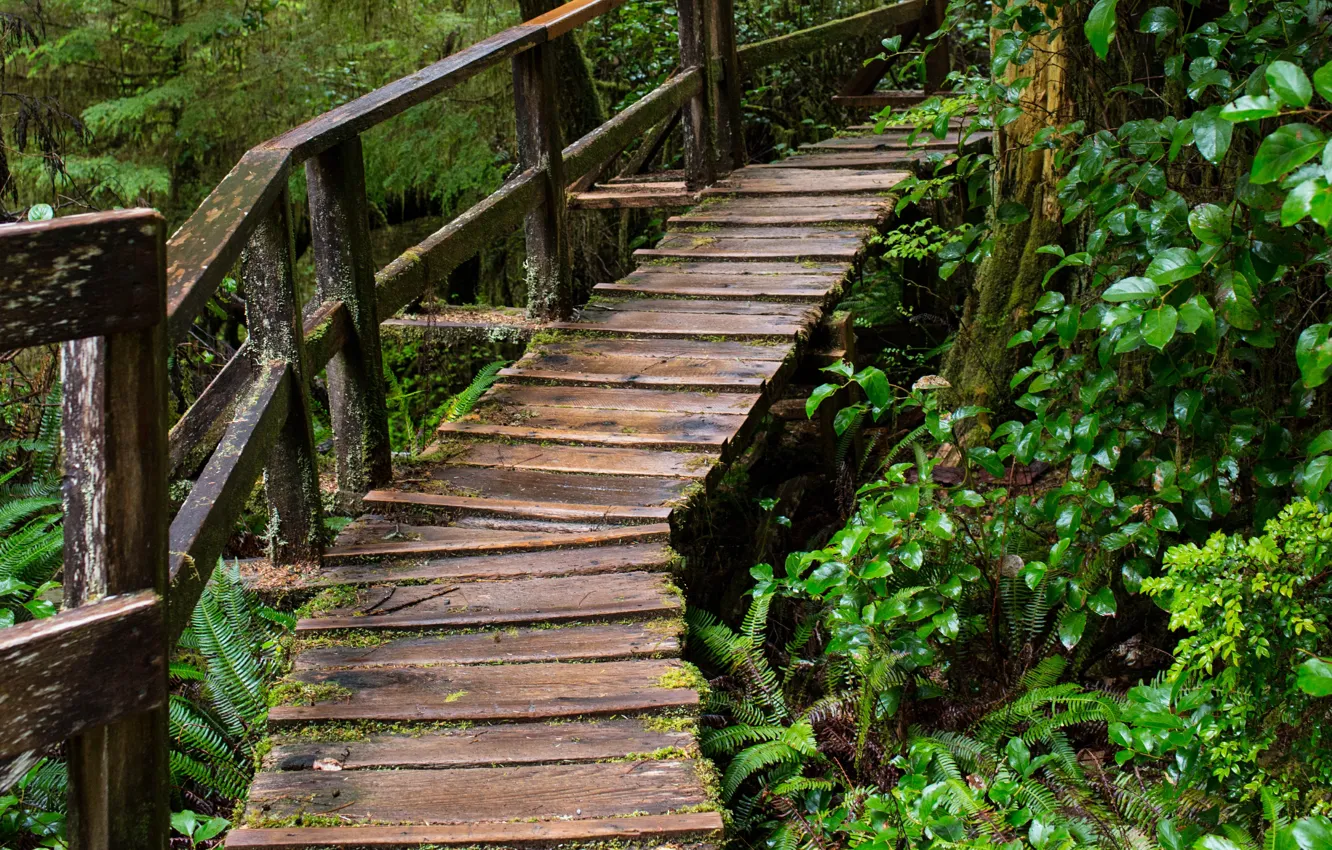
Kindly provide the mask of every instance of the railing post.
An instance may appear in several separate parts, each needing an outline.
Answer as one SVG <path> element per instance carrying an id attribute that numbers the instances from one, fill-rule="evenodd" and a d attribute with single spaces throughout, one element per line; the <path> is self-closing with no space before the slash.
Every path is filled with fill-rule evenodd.
<path id="1" fill-rule="evenodd" d="M 158 219 L 158 285 L 162 300 L 162 320 L 145 330 L 67 342 L 62 346 L 63 426 L 67 468 L 64 490 L 65 521 L 64 608 L 73 609 L 112 595 L 152 589 L 165 599 L 168 584 L 167 403 L 164 236 Z M 70 738 L 68 745 L 68 842 L 73 850 L 110 850 L 114 848 L 167 848 L 171 799 L 166 704 L 150 711 L 135 714 Z M 107 688 L 152 689 L 165 696 L 167 685 L 165 667 L 158 682 L 105 682 Z"/>
<path id="2" fill-rule="evenodd" d="M 351 319 L 351 333 L 346 345 L 327 365 L 330 406 L 336 450 L 336 479 L 340 497 L 354 499 L 371 489 L 389 482 L 393 475 L 375 289 L 374 265 L 371 254 L 362 144 L 358 135 L 328 150 L 306 163 L 314 256 L 319 300 L 342 300 Z"/>
<path id="3" fill-rule="evenodd" d="M 541 168 L 544 173 L 544 201 L 528 214 L 525 221 L 528 313 L 532 318 L 546 321 L 567 319 L 572 315 L 573 305 L 571 262 L 565 227 L 567 204 L 558 111 L 555 88 L 557 77 L 553 51 L 548 44 L 539 44 L 513 57 L 513 71 L 519 163 L 519 169 Z"/>
<path id="4" fill-rule="evenodd" d="M 948 35 L 944 34 L 936 41 L 933 49 L 925 60 L 926 79 L 924 89 L 927 94 L 941 89 L 951 69 L 950 44 Z M 937 31 L 944 25 L 949 0 L 926 0 L 922 10 L 919 37 L 922 42 L 930 35 Z"/>
<path id="5" fill-rule="evenodd" d="M 698 67 L 704 69 L 704 82 L 700 91 L 684 108 L 685 161 L 686 183 L 691 189 L 702 187 L 714 181 L 715 173 L 710 115 L 711 77 L 708 72 L 709 56 L 707 33 L 708 18 L 703 9 L 704 0 L 678 0 L 678 15 L 680 62 L 683 69 Z"/>
<path id="6" fill-rule="evenodd" d="M 710 45 L 709 79 L 712 83 L 709 95 L 712 100 L 714 125 L 716 134 L 716 162 L 719 172 L 727 172 L 745 165 L 747 160 L 741 103 L 743 84 L 741 78 L 735 30 L 734 0 L 708 0 Z"/>
<path id="7" fill-rule="evenodd" d="M 241 256 L 241 271 L 246 297 L 246 323 L 254 355 L 259 363 L 285 362 L 292 371 L 293 393 L 286 422 L 265 466 L 264 480 L 269 512 L 270 556 L 275 564 L 317 563 L 322 551 L 322 520 L 321 497 L 312 437 L 308 370 L 304 350 L 299 304 L 292 274 L 292 240 L 288 192 L 284 189 L 272 208 L 260 222 Z"/>

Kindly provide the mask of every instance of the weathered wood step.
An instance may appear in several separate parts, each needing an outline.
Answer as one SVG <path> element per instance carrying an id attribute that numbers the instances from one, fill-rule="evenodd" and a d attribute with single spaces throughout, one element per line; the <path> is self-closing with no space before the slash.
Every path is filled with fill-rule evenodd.
<path id="1" fill-rule="evenodd" d="M 530 350 L 527 356 L 540 357 L 553 364 L 561 356 L 630 356 L 653 357 L 663 360 L 682 358 L 722 360 L 728 361 L 737 360 L 782 361 L 788 357 L 792 349 L 791 344 L 718 340 L 599 338 L 585 338 L 562 342 L 545 343 Z M 723 272 L 729 264 L 703 263 L 675 265 L 670 268 L 710 269 Z M 759 270 L 766 269 L 774 271 L 789 269 L 799 264 L 773 263 L 769 264 L 752 264 Z M 849 269 L 844 265 L 817 266 L 811 273 L 823 273 L 825 269 Z"/>
<path id="2" fill-rule="evenodd" d="M 613 411 L 528 406 L 507 412 L 502 422 L 477 421 L 470 417 L 461 421 L 441 423 L 439 433 L 451 435 L 472 435 L 527 440 L 615 446 L 639 446 L 724 449 L 745 425 L 748 417 L 722 414 L 678 414 L 647 411 Z"/>
<path id="3" fill-rule="evenodd" d="M 956 148 L 956 144 L 951 148 L 934 148 L 915 150 L 873 150 L 827 153 L 804 153 L 780 161 L 752 167 L 762 169 L 783 169 L 792 168 L 815 169 L 887 169 L 906 170 L 930 153 L 945 155 Z"/>
<path id="4" fill-rule="evenodd" d="M 910 131 L 898 131 L 881 134 L 849 135 L 832 138 L 818 142 L 801 145 L 800 150 L 813 152 L 824 151 L 846 152 L 851 151 L 877 151 L 896 150 L 903 151 L 956 150 L 961 139 L 957 132 L 950 132 L 945 139 L 937 139 L 929 131 L 920 131 L 912 140 Z M 967 138 L 968 143 L 984 141 L 989 138 L 989 133 L 974 133 Z"/>
<path id="5" fill-rule="evenodd" d="M 575 446 L 491 443 L 467 443 L 463 450 L 449 457 L 449 464 L 493 468 L 607 475 L 643 475 L 697 479 L 705 478 L 720 456 L 714 454 Z"/>
<path id="6" fill-rule="evenodd" d="M 244 561 L 241 567 L 248 583 L 268 589 L 289 590 L 316 588 L 345 584 L 358 585 L 395 582 L 450 581 L 460 582 L 574 575 L 592 576 L 606 573 L 665 570 L 672 564 L 676 556 L 667 546 L 645 542 L 640 545 L 598 546 L 486 556 L 440 558 L 402 563 L 329 563 L 314 571 L 289 570 L 279 575 L 247 573 Z"/>
<path id="7" fill-rule="evenodd" d="M 669 538 L 670 526 L 665 524 L 614 528 L 588 532 L 553 533 L 512 531 L 415 525 L 408 526 L 367 517 L 350 524 L 339 537 L 339 544 L 325 552 L 325 562 L 349 559 L 385 558 L 407 558 L 431 555 L 462 555 L 549 550 L 640 542 L 664 542 Z"/>
<path id="8" fill-rule="evenodd" d="M 668 224 L 668 232 L 658 247 L 675 242 L 687 242 L 691 240 L 724 239 L 767 240 L 849 239 L 864 240 L 873 232 L 872 228 L 838 223 L 830 223 L 822 225 L 783 225 L 779 226 L 719 225 L 702 229 L 686 224 Z"/>
<path id="9" fill-rule="evenodd" d="M 597 521 L 607 523 L 651 523 L 669 519 L 673 509 L 668 506 L 585 504 L 459 496 L 389 489 L 381 489 L 368 492 L 363 499 L 367 507 L 387 513 L 406 511 L 433 518 L 449 519 L 464 516 L 501 516 L 563 521 Z"/>
<path id="10" fill-rule="evenodd" d="M 762 397 L 755 393 L 713 393 L 661 390 L 585 387 L 531 386 L 508 384 L 496 384 L 485 396 L 486 403 L 620 410 L 638 410 L 683 413 L 712 413 L 742 415 L 748 414 Z"/>
<path id="11" fill-rule="evenodd" d="M 698 692 L 690 687 L 673 687 L 689 678 L 679 661 L 648 659 L 589 663 L 543 663 L 502 665 L 372 668 L 293 672 L 287 684 L 298 683 L 307 705 L 277 705 L 269 711 L 269 726 L 352 720 L 391 722 L 488 722 L 541 721 L 568 718 L 635 715 L 653 711 L 693 709 L 698 703 Z"/>
<path id="12" fill-rule="evenodd" d="M 355 667 L 450 665 L 571 661 L 601 661 L 637 658 L 675 657 L 679 655 L 678 619 L 634 623 L 592 624 L 550 628 L 513 629 L 431 637 L 403 638 L 366 646 L 363 639 L 352 645 L 301 647 L 292 668 L 298 670 Z"/>
<path id="13" fill-rule="evenodd" d="M 591 353 L 587 355 L 546 355 L 539 352 L 525 357 L 513 366 L 501 370 L 500 374 L 507 379 L 626 387 L 663 387 L 698 388 L 723 392 L 751 392 L 762 389 L 784 371 L 784 363 L 772 360 L 728 359 L 683 356 L 617 355 Z"/>
<path id="14" fill-rule="evenodd" d="M 589 762 L 620 758 L 633 754 L 650 754 L 669 749 L 687 752 L 694 748 L 693 732 L 669 729 L 638 718 L 549 724 L 512 724 L 434 731 L 418 735 L 378 734 L 362 739 L 333 742 L 279 739 L 264 759 L 264 770 L 273 771 L 311 770 L 316 762 L 332 759 L 341 770 L 410 769 L 438 769 Z"/>
<path id="15" fill-rule="evenodd" d="M 666 576 L 658 573 L 626 572 L 601 575 L 593 582 L 582 576 L 529 578 L 507 581 L 420 584 L 362 588 L 344 594 L 333 590 L 329 609 L 298 621 L 297 632 L 355 629 L 465 628 L 616 619 L 640 619 L 673 615 L 680 611 L 681 601 Z"/>
<path id="16" fill-rule="evenodd" d="M 686 207 L 699 202 L 699 193 L 689 190 L 684 181 L 650 181 L 633 184 L 623 183 L 597 186 L 587 191 L 572 193 L 569 197 L 569 205 L 576 209 L 618 209 L 672 207 Z"/>
<path id="17" fill-rule="evenodd" d="M 410 477 L 400 477 L 392 489 L 448 495 L 594 505 L 631 505 L 646 506 L 661 505 L 680 498 L 690 484 L 677 478 L 648 477 L 641 474 L 613 476 L 521 470 L 487 469 L 439 464 L 415 469 Z M 497 396 L 493 390 L 486 397 L 486 404 L 497 404 L 516 397 L 508 395 Z M 593 389 L 532 387 L 533 391 L 552 389 L 558 392 L 598 392 Z M 535 392 L 530 398 L 537 401 L 548 397 Z M 635 390 L 614 390 L 622 395 L 633 395 Z"/>
<path id="18" fill-rule="evenodd" d="M 865 249 L 865 239 L 858 235 L 847 236 L 810 227 L 814 233 L 800 237 L 732 236 L 726 233 L 710 234 L 672 233 L 660 240 L 655 248 L 638 248 L 633 254 L 638 259 L 677 258 L 744 261 L 773 260 L 853 261 Z"/>
<path id="19" fill-rule="evenodd" d="M 872 196 L 839 195 L 831 196 L 808 196 L 786 197 L 748 196 L 714 199 L 715 203 L 706 204 L 681 215 L 668 218 L 668 225 L 685 226 L 715 225 L 724 226 L 767 226 L 784 227 L 804 225 L 855 223 L 877 224 L 891 210 L 892 204 L 889 199 Z"/>
<path id="20" fill-rule="evenodd" d="M 649 312 L 692 315 L 761 316 L 798 323 L 811 323 L 819 318 L 822 311 L 816 306 L 811 305 L 758 301 L 740 302 L 699 299 L 646 298 L 630 298 L 618 299 L 600 298 L 588 303 L 580 315 L 580 319 L 592 317 L 605 313 L 628 313 Z"/>
<path id="21" fill-rule="evenodd" d="M 558 329 L 669 337 L 712 337 L 750 339 L 792 339 L 807 329 L 811 322 L 778 315 L 746 315 L 735 313 L 670 312 L 653 310 L 595 309 L 582 312 L 576 321 L 552 323 L 552 327 Z"/>
<path id="22" fill-rule="evenodd" d="M 910 174 L 906 171 L 862 170 L 844 169 L 834 171 L 790 168 L 786 169 L 758 169 L 735 172 L 728 178 L 704 190 L 704 196 L 737 195 L 820 195 L 837 192 L 850 193 L 869 193 L 888 192 Z"/>
<path id="23" fill-rule="evenodd" d="M 723 821 L 716 811 L 618 818 L 427 826 L 316 827 L 276 829 L 237 829 L 228 834 L 226 847 L 231 848 L 266 848 L 270 850 L 303 850 L 307 848 L 372 848 L 376 850 L 417 850 L 424 847 L 474 847 L 488 845 L 518 848 L 548 847 L 583 844 L 622 846 L 636 842 L 683 844 L 702 850 L 711 846 L 708 842 L 720 841 Z"/>
<path id="24" fill-rule="evenodd" d="M 617 282 L 596 284 L 593 293 L 602 295 L 625 294 L 657 295 L 713 299 L 770 299 L 817 303 L 821 303 L 840 288 L 841 276 L 805 275 L 731 276 L 716 274 L 695 274 L 682 273 L 633 274 Z"/>

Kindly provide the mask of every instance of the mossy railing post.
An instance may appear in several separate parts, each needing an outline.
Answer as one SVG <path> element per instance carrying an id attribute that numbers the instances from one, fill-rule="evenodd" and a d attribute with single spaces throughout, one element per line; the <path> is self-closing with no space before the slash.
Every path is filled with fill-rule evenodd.
<path id="1" fill-rule="evenodd" d="M 351 499 L 392 479 L 392 467 L 376 298 L 374 266 L 371 252 L 361 137 L 354 136 L 306 162 L 306 167 L 318 300 L 343 302 L 349 314 L 351 329 L 346 343 L 326 366 L 336 455 L 336 479 L 340 499 Z"/>
<path id="2" fill-rule="evenodd" d="M 686 184 L 692 189 L 700 188 L 713 182 L 716 176 L 713 149 L 713 135 L 710 109 L 712 75 L 708 72 L 710 53 L 707 32 L 710 14 L 704 7 L 710 4 L 709 0 L 678 0 L 678 19 L 680 63 L 684 69 L 697 67 L 704 69 L 704 84 L 698 93 L 684 106 L 683 115 Z"/>
<path id="3" fill-rule="evenodd" d="M 719 172 L 727 172 L 745 165 L 747 161 L 741 104 L 742 84 L 735 29 L 734 0 L 708 0 L 707 6 L 710 14 L 709 35 L 709 94 L 712 106 L 712 119 L 715 132 L 715 161 Z"/>
<path id="4" fill-rule="evenodd" d="M 300 310 L 292 272 L 293 252 L 289 196 L 285 189 L 257 225 L 241 256 L 241 270 L 246 299 L 246 322 L 253 354 L 260 364 L 285 363 L 291 374 L 292 395 L 284 425 L 264 467 L 264 481 L 269 510 L 269 551 L 274 564 L 317 563 L 322 553 L 322 510 L 317 466 L 314 453 L 310 407 L 309 380 Z"/>
<path id="5" fill-rule="evenodd" d="M 569 319 L 573 310 L 572 273 L 566 230 L 567 203 L 557 100 L 555 88 L 557 81 L 553 50 L 549 44 L 539 44 L 513 57 L 514 96 L 520 171 L 535 168 L 543 173 L 544 199 L 525 218 L 528 315 L 546 321 Z"/>

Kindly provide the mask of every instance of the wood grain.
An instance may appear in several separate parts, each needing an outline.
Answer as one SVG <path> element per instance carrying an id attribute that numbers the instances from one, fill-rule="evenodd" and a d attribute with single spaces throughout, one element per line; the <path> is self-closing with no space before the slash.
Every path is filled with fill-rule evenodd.
<path id="1" fill-rule="evenodd" d="M 534 551 L 635 542 L 658 542 L 669 538 L 670 526 L 663 524 L 610 529 L 581 533 L 553 534 L 549 533 L 414 526 L 407 530 L 417 539 L 403 539 L 396 523 L 380 523 L 373 532 L 332 548 L 325 553 L 326 561 L 359 558 L 409 557 L 437 554 L 472 554 Z"/>
<path id="2" fill-rule="evenodd" d="M 710 467 L 720 460 L 719 455 L 662 451 L 575 446 L 540 446 L 528 444 L 480 443 L 467 446 L 463 451 L 450 457 L 449 462 L 453 465 L 535 470 L 568 473 L 591 473 L 599 475 L 646 475 L 696 479 L 705 478 Z"/>

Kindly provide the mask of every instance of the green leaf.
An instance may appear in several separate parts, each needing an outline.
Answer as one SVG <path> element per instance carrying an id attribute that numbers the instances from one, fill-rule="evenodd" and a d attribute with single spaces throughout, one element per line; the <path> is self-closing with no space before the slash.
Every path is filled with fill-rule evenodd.
<path id="1" fill-rule="evenodd" d="M 867 367 L 855 375 L 854 379 L 861 387 L 865 393 L 867 398 L 876 410 L 881 410 L 888 405 L 891 399 L 891 391 L 889 383 L 883 371 L 874 367 Z"/>
<path id="2" fill-rule="evenodd" d="M 1061 618 L 1059 626 L 1059 638 L 1065 649 L 1072 649 L 1079 643 L 1083 635 L 1087 620 L 1087 615 L 1085 611 L 1066 611 Z"/>
<path id="3" fill-rule="evenodd" d="M 1159 253 L 1146 269 L 1146 276 L 1162 286 L 1193 277 L 1202 272 L 1202 263 L 1196 252 L 1186 248 L 1171 248 Z"/>
<path id="4" fill-rule="evenodd" d="M 1224 207 L 1209 203 L 1197 206 L 1190 212 L 1188 221 L 1191 232 L 1203 243 L 1209 245 L 1222 245 L 1229 239 L 1231 232 L 1231 217 Z"/>
<path id="5" fill-rule="evenodd" d="M 913 541 L 902 547 L 898 553 L 898 558 L 905 567 L 914 571 L 919 570 L 923 563 L 923 549 L 920 543 Z"/>
<path id="6" fill-rule="evenodd" d="M 1308 124 L 1295 123 L 1283 125 L 1264 139 L 1255 155 L 1249 180 L 1256 184 L 1264 184 L 1273 182 L 1318 154 L 1326 141 L 1321 132 Z"/>
<path id="7" fill-rule="evenodd" d="M 807 399 L 806 408 L 807 417 L 812 419 L 815 413 L 824 400 L 837 392 L 841 388 L 837 385 L 831 384 L 823 384 L 815 389 Z"/>
<path id="8" fill-rule="evenodd" d="M 1308 326 L 1297 339 L 1295 353 L 1297 366 L 1300 370 L 1304 386 L 1313 389 L 1326 382 L 1332 372 L 1332 338 L 1332 322 Z"/>
<path id="9" fill-rule="evenodd" d="M 1002 460 L 993 449 L 986 447 L 979 447 L 968 449 L 968 457 L 977 463 L 992 476 L 1000 479 L 1005 476 L 1006 471 Z"/>
<path id="10" fill-rule="evenodd" d="M 1162 351 L 1175 335 L 1178 318 L 1177 309 L 1165 303 L 1159 308 L 1145 312 L 1142 318 L 1141 334 L 1144 340 L 1153 347 Z"/>
<path id="11" fill-rule="evenodd" d="M 1322 432 L 1309 443 L 1305 450 L 1306 456 L 1310 457 L 1327 452 L 1332 451 L 1332 428 Z"/>
<path id="12" fill-rule="evenodd" d="M 1270 64 L 1266 71 L 1266 79 L 1271 87 L 1286 105 L 1296 108 L 1303 108 L 1309 104 L 1312 98 L 1313 90 L 1309 80 L 1304 71 L 1298 66 L 1288 61 L 1278 60 Z"/>
<path id="13" fill-rule="evenodd" d="M 1115 503 L 1115 495 L 1112 485 L 1107 481 L 1101 481 L 1088 495 L 1091 500 L 1096 503 L 1105 507 L 1112 507 Z"/>
<path id="14" fill-rule="evenodd" d="M 1301 850 L 1326 850 L 1332 846 L 1332 820 L 1323 815 L 1316 815 L 1303 818 L 1292 825 L 1291 829 L 1296 842 Z"/>
<path id="15" fill-rule="evenodd" d="M 1108 53 L 1109 44 L 1113 40 L 1117 23 L 1116 14 L 1117 0 L 1098 0 L 1089 13 L 1084 28 L 1084 32 L 1091 47 L 1099 58 L 1105 59 Z"/>
<path id="16" fill-rule="evenodd" d="M 1217 163 L 1224 157 L 1230 146 L 1233 134 L 1233 123 L 1222 117 L 1220 106 L 1213 106 L 1194 115 L 1192 119 L 1194 142 L 1200 154 L 1210 162 Z"/>
<path id="17" fill-rule="evenodd" d="M 936 509 L 932 509 L 927 513 L 924 523 L 925 529 L 941 539 L 954 539 L 954 526 L 952 520 L 944 513 Z"/>
<path id="18" fill-rule="evenodd" d="M 1165 6 L 1159 6 L 1149 9 L 1139 21 L 1139 32 L 1146 33 L 1165 33 L 1173 31 L 1179 26 L 1180 20 L 1178 15 L 1173 8 Z"/>
<path id="19" fill-rule="evenodd" d="M 1324 454 L 1314 458 L 1306 464 L 1300 479 L 1300 489 L 1305 497 L 1312 500 L 1317 500 L 1332 483 L 1332 455 Z"/>
<path id="20" fill-rule="evenodd" d="M 1297 686 L 1306 693 L 1318 697 L 1332 696 L 1332 662 L 1319 658 L 1310 658 L 1297 667 Z"/>
<path id="21" fill-rule="evenodd" d="M 1289 192 L 1282 204 L 1280 218 L 1282 225 L 1287 227 L 1295 225 L 1309 215 L 1312 211 L 1312 204 L 1320 178 L 1314 178 L 1302 182 Z"/>
<path id="22" fill-rule="evenodd" d="M 1242 122 L 1263 119 L 1276 116 L 1280 111 L 1280 100 L 1274 96 L 1266 95 L 1257 96 L 1243 96 L 1222 108 L 1219 115 L 1223 119 L 1233 122 Z"/>
<path id="23" fill-rule="evenodd" d="M 27 220 L 30 222 L 37 222 L 51 220 L 54 216 L 54 210 L 52 206 L 48 204 L 40 203 L 30 207 L 27 214 Z"/>
<path id="24" fill-rule="evenodd" d="M 1315 71 L 1313 75 L 1313 83 L 1315 88 L 1322 97 L 1327 100 L 1332 101 L 1332 62 L 1328 62 Z"/>
<path id="25" fill-rule="evenodd" d="M 1176 420 L 1183 426 L 1187 427 L 1193 419 L 1201 403 L 1202 397 L 1198 390 L 1181 390 L 1176 396 L 1173 405 L 1173 413 Z"/>
<path id="26" fill-rule="evenodd" d="M 1087 599 L 1087 607 L 1096 614 L 1103 616 L 1114 616 L 1117 611 L 1117 604 L 1111 587 L 1107 586 L 1102 588 Z"/>
<path id="27" fill-rule="evenodd" d="M 1030 213 L 1026 206 L 1018 202 L 1006 202 L 998 207 L 996 211 L 996 219 L 1002 224 L 1015 224 L 1023 222 L 1030 218 Z"/>
<path id="28" fill-rule="evenodd" d="M 1046 292 L 1038 299 L 1033 308 L 1034 311 L 1044 313 L 1051 313 L 1058 312 L 1065 305 L 1065 298 L 1060 292 Z"/>
<path id="29" fill-rule="evenodd" d="M 1156 298 L 1160 293 L 1158 285 L 1154 280 L 1144 277 L 1130 277 L 1119 281 L 1112 285 L 1103 293 L 1102 297 L 1105 301 L 1114 302 L 1121 302 Z"/>

